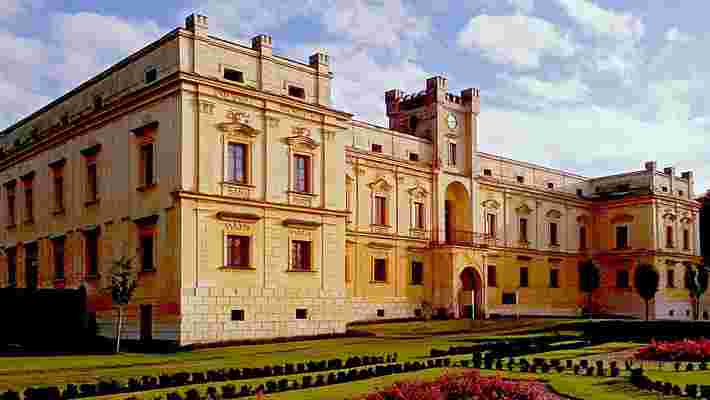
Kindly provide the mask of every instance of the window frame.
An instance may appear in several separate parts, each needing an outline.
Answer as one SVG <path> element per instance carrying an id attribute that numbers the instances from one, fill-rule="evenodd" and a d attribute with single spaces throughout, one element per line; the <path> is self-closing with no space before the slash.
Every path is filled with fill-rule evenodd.
<path id="1" fill-rule="evenodd" d="M 372 279 L 371 279 L 373 283 L 387 283 L 388 273 L 387 274 L 388 265 L 387 258 L 381 257 L 373 257 L 372 275 Z M 378 269 L 382 268 L 381 269 L 381 273 L 378 273 Z M 382 277 L 384 279 L 378 279 Z M 382 275 L 384 276 L 377 276 Z"/>
<path id="2" fill-rule="evenodd" d="M 375 194 L 373 197 L 373 224 L 380 226 L 388 226 L 388 197 L 384 195 L 380 194 Z"/>
<path id="3" fill-rule="evenodd" d="M 301 86 L 296 85 L 292 84 L 288 84 L 287 87 L 287 93 L 289 97 L 297 98 L 303 100 L 307 99 L 306 98 L 306 89 Z"/>
<path id="4" fill-rule="evenodd" d="M 579 250 L 587 250 L 587 237 L 586 226 L 580 226 L 579 229 Z"/>
<path id="5" fill-rule="evenodd" d="M 371 143 L 371 152 L 374 153 L 379 153 L 379 154 L 383 153 L 383 145 L 376 143 Z"/>
<path id="6" fill-rule="evenodd" d="M 157 183 L 156 174 L 156 147 L 154 141 L 150 140 L 146 140 L 141 142 L 139 146 L 139 157 L 140 179 L 140 187 L 149 187 L 154 185 Z M 146 151 L 147 147 L 150 149 Z"/>
<path id="7" fill-rule="evenodd" d="M 549 274 L 549 287 L 552 288 L 560 288 L 559 279 L 560 269 L 558 268 L 551 268 Z"/>
<path id="8" fill-rule="evenodd" d="M 630 287 L 630 275 L 628 270 L 624 269 L 620 269 L 616 271 L 616 285 L 615 287 L 619 289 L 629 289 Z"/>
<path id="9" fill-rule="evenodd" d="M 492 176 L 492 170 L 487 168 L 484 168 L 483 171 L 483 176 L 490 176 L 488 177 Z"/>
<path id="10" fill-rule="evenodd" d="M 669 288 L 676 288 L 675 279 L 675 269 L 670 267 L 666 269 L 666 287 Z"/>
<path id="11" fill-rule="evenodd" d="M 498 214 L 490 212 L 486 213 L 486 234 L 493 238 L 495 238 L 497 233 L 497 215 Z"/>
<path id="12" fill-rule="evenodd" d="M 25 213 L 24 218 L 24 223 L 33 223 L 35 219 L 34 200 L 34 175 L 30 176 L 22 179 L 23 190 L 24 194 L 24 209 Z"/>
<path id="13" fill-rule="evenodd" d="M 99 277 L 100 255 L 100 233 L 98 229 L 87 231 L 84 232 L 85 275 L 88 279 L 96 279 Z"/>
<path id="14" fill-rule="evenodd" d="M 252 242 L 253 238 L 249 235 L 234 233 L 226 233 L 224 236 L 225 255 L 223 264 L 225 268 L 242 269 L 252 269 Z M 235 248 L 239 250 L 239 256 L 235 258 L 233 252 Z M 231 244 L 236 240 L 240 240 L 240 245 L 236 247 Z M 245 251 L 245 255 L 240 252 Z"/>
<path id="15" fill-rule="evenodd" d="M 550 222 L 548 223 L 549 233 L 549 240 L 550 246 L 560 246 L 559 237 L 558 227 L 558 223 L 556 222 Z"/>
<path id="16" fill-rule="evenodd" d="M 231 67 L 226 67 L 226 66 L 222 68 L 222 78 L 230 82 L 245 83 L 245 76 L 244 72 L 238 69 Z M 227 76 L 227 75 L 232 73 L 237 73 L 240 79 L 232 79 Z"/>
<path id="17" fill-rule="evenodd" d="M 683 231 L 683 250 L 690 250 L 690 231 L 688 228 L 684 228 Z"/>
<path id="18" fill-rule="evenodd" d="M 312 157 L 313 156 L 301 153 L 293 153 L 293 168 L 294 172 L 293 183 L 293 191 L 298 193 L 313 194 L 312 185 Z M 299 161 L 303 160 L 303 168 L 299 168 Z M 299 174 L 301 170 L 303 173 L 302 180 Z M 302 187 L 300 182 L 302 182 Z"/>
<path id="19" fill-rule="evenodd" d="M 411 261 L 410 266 L 410 285 L 424 285 L 424 263 L 420 261 Z"/>
<path id="20" fill-rule="evenodd" d="M 521 266 L 519 272 L 519 287 L 522 288 L 529 288 L 529 268 L 525 266 Z"/>
<path id="21" fill-rule="evenodd" d="M 143 76 L 145 85 L 146 84 L 150 84 L 156 82 L 158 79 L 158 71 L 156 66 L 150 65 L 152 66 L 147 66 L 144 70 L 144 76 Z"/>
<path id="22" fill-rule="evenodd" d="M 225 162 L 224 181 L 231 184 L 246 185 L 250 184 L 250 159 L 251 161 L 250 149 L 251 145 L 249 143 L 232 140 L 227 140 L 225 146 Z M 241 164 L 243 178 L 242 180 L 236 179 L 236 169 L 237 165 L 236 158 L 236 154 L 232 154 L 232 149 L 241 149 L 243 151 Z"/>
<path id="23" fill-rule="evenodd" d="M 674 231 L 673 226 L 669 225 L 666 225 L 665 234 L 665 247 L 671 249 L 675 248 L 675 242 Z"/>
<path id="24" fill-rule="evenodd" d="M 64 181 L 63 172 L 64 166 L 60 166 L 52 167 L 52 180 L 54 195 L 54 202 L 55 212 L 60 212 L 65 209 L 64 186 Z"/>
<path id="25" fill-rule="evenodd" d="M 425 229 L 425 220 L 426 216 L 424 207 L 424 203 L 420 201 L 414 201 L 413 204 L 414 224 L 414 228 L 421 230 Z"/>
<path id="26" fill-rule="evenodd" d="M 457 143 L 453 141 L 449 141 L 448 144 L 448 156 L 449 166 L 452 167 L 456 167 L 457 165 Z"/>
<path id="27" fill-rule="evenodd" d="M 309 272 L 313 271 L 313 245 L 311 240 L 290 240 L 290 247 L 291 254 L 290 261 L 290 271 L 301 272 Z"/>
<path id="28" fill-rule="evenodd" d="M 7 225 L 12 226 L 16 225 L 17 221 L 17 217 L 16 190 L 16 181 L 12 181 L 14 182 L 5 185 L 6 191 L 6 196 L 7 220 L 8 218 Z"/>
<path id="29" fill-rule="evenodd" d="M 621 225 L 615 225 L 614 230 L 615 228 L 615 233 L 614 237 L 615 243 L 615 249 L 620 250 L 625 249 L 629 249 L 630 235 L 629 233 L 630 231 L 629 227 L 626 223 Z M 620 246 L 620 240 L 619 240 L 621 236 L 618 234 L 623 230 L 624 234 L 625 233 L 623 242 L 624 246 Z"/>
<path id="30" fill-rule="evenodd" d="M 66 265 L 65 261 L 66 253 L 66 237 L 61 237 L 52 239 L 52 255 L 54 267 L 54 281 L 61 281 L 65 280 L 66 276 Z M 57 250 L 61 249 L 61 251 Z"/>
<path id="31" fill-rule="evenodd" d="M 528 219 L 524 217 L 520 217 L 519 220 L 519 241 L 525 243 L 529 243 L 528 234 Z"/>
<path id="32" fill-rule="evenodd" d="M 486 281 L 487 287 L 498 287 L 497 282 L 497 269 L 496 265 L 488 265 L 486 269 Z"/>
<path id="33" fill-rule="evenodd" d="M 93 204 L 99 200 L 99 182 L 98 161 L 96 156 L 87 156 L 85 162 L 86 184 L 86 201 L 87 205 Z"/>

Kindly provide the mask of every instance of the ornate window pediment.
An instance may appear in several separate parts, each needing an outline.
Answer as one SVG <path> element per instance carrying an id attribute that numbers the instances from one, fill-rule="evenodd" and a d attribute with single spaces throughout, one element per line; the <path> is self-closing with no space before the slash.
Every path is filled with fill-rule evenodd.
<path id="1" fill-rule="evenodd" d="M 217 127 L 220 131 L 233 136 L 240 136 L 250 138 L 256 137 L 260 132 L 249 125 L 250 119 L 249 114 L 245 112 L 230 111 L 226 116 L 231 120 L 217 124 Z"/>
<path id="2" fill-rule="evenodd" d="M 618 214 L 611 219 L 611 223 L 613 224 L 622 223 L 628 223 L 633 222 L 634 218 L 634 217 L 628 214 Z"/>
<path id="3" fill-rule="evenodd" d="M 367 185 L 372 189 L 370 190 L 372 190 L 376 192 L 387 192 L 391 191 L 392 187 L 392 185 L 383 177 L 379 177 L 374 181 Z"/>
<path id="4" fill-rule="evenodd" d="M 496 209 L 500 208 L 500 203 L 497 201 L 493 199 L 490 199 L 483 201 L 482 204 L 483 207 L 489 209 Z"/>
<path id="5" fill-rule="evenodd" d="M 310 129 L 302 127 L 294 127 L 293 130 L 294 135 L 286 138 L 285 140 L 288 145 L 294 148 L 298 149 L 298 148 L 302 149 L 315 150 L 321 145 L 309 136 L 311 135 Z"/>
<path id="6" fill-rule="evenodd" d="M 425 197 L 428 193 L 425 188 L 417 184 L 417 186 L 413 187 L 408 190 L 410 196 L 416 199 L 421 199 Z"/>
<path id="7" fill-rule="evenodd" d="M 546 217 L 550 218 L 557 219 L 561 218 L 562 214 L 559 210 L 552 209 L 546 213 Z"/>
<path id="8" fill-rule="evenodd" d="M 663 219 L 671 222 L 676 220 L 677 219 L 676 215 L 670 212 L 666 212 L 662 217 L 663 217 Z"/>
<path id="9" fill-rule="evenodd" d="M 523 215 L 528 215 L 533 211 L 526 203 L 522 203 L 519 207 L 515 208 L 516 213 Z"/>
<path id="10" fill-rule="evenodd" d="M 692 218 L 688 216 L 684 216 L 684 217 L 680 219 L 680 222 L 684 224 L 689 224 L 693 222 L 693 220 Z"/>

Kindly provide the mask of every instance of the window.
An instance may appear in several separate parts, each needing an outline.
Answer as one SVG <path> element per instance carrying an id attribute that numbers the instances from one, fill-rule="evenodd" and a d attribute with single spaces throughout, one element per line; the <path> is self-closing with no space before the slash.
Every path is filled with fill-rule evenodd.
<path id="1" fill-rule="evenodd" d="M 96 95 L 94 98 L 94 110 L 100 110 L 102 107 L 103 109 L 103 99 L 101 95 Z"/>
<path id="2" fill-rule="evenodd" d="M 348 254 L 346 254 L 345 259 L 345 281 L 347 282 L 351 282 L 352 280 L 352 273 L 351 256 Z"/>
<path id="3" fill-rule="evenodd" d="M 519 221 L 519 231 L 520 229 L 519 236 L 519 240 L 522 242 L 527 242 L 528 240 L 528 235 L 527 218 L 520 218 Z"/>
<path id="4" fill-rule="evenodd" d="M 413 261 L 411 265 L 411 283 L 414 285 L 419 285 L 423 284 L 423 262 Z"/>
<path id="5" fill-rule="evenodd" d="M 619 249 L 624 249 L 628 248 L 628 227 L 626 226 L 617 226 L 616 229 L 616 248 Z"/>
<path id="6" fill-rule="evenodd" d="M 230 142 L 227 146 L 227 166 L 226 170 L 227 174 L 227 180 L 230 182 L 246 184 L 247 182 L 247 145 L 242 143 L 234 143 Z"/>
<path id="7" fill-rule="evenodd" d="M 678 195 L 682 197 L 684 194 L 685 193 L 681 190 L 679 190 L 678 193 Z"/>
<path id="8" fill-rule="evenodd" d="M 289 85 L 288 88 L 288 95 L 294 97 L 300 98 L 301 99 L 305 99 L 305 91 L 303 88 L 295 86 Z"/>
<path id="9" fill-rule="evenodd" d="M 629 271 L 625 270 L 618 270 L 616 273 L 616 287 L 619 288 L 625 288 L 623 289 L 629 288 Z"/>
<path id="10" fill-rule="evenodd" d="M 557 224 L 558 223 L 551 222 L 550 224 L 549 222 L 550 234 L 550 243 L 553 247 L 559 245 L 558 239 Z"/>
<path id="11" fill-rule="evenodd" d="M 7 208 L 8 222 L 7 220 L 8 225 L 16 225 L 16 210 L 15 201 L 16 191 L 15 193 L 16 187 L 14 181 L 13 183 L 6 185 L 7 195 Z"/>
<path id="12" fill-rule="evenodd" d="M 496 266 L 494 265 L 488 265 L 487 268 L 487 283 L 488 287 L 497 287 L 497 273 Z"/>
<path id="13" fill-rule="evenodd" d="M 554 184 L 552 183 L 548 183 L 547 186 L 548 189 L 554 189 Z"/>
<path id="14" fill-rule="evenodd" d="M 529 279 L 528 271 L 528 267 L 521 267 L 520 270 L 520 287 L 527 287 L 529 286 L 529 282 L 528 277 Z"/>
<path id="15" fill-rule="evenodd" d="M 584 251 L 587 247 L 587 237 L 586 228 L 585 226 L 581 226 L 579 230 L 579 249 Z"/>
<path id="16" fill-rule="evenodd" d="M 515 305 L 517 302 L 517 297 L 515 293 L 503 293 L 502 296 L 502 304 L 507 305 Z"/>
<path id="17" fill-rule="evenodd" d="M 666 229 L 666 247 L 668 248 L 672 248 L 674 247 L 673 240 L 673 229 L 671 226 L 667 226 Z"/>
<path id="18" fill-rule="evenodd" d="M 387 278 L 387 271 L 386 260 L 381 258 L 374 259 L 373 274 L 373 282 L 386 282 Z"/>
<path id="19" fill-rule="evenodd" d="M 374 143 L 371 146 L 372 153 L 373 152 L 378 153 L 382 153 L 383 151 L 382 145 Z"/>
<path id="20" fill-rule="evenodd" d="M 559 269 L 551 269 L 550 272 L 550 288 L 559 288 Z"/>
<path id="21" fill-rule="evenodd" d="M 491 213 L 487 213 L 487 219 L 486 223 L 487 223 L 486 229 L 488 236 L 489 234 L 492 238 L 496 236 L 496 215 Z"/>
<path id="22" fill-rule="evenodd" d="M 6 255 L 7 259 L 8 275 L 8 280 L 7 282 L 8 286 L 16 286 L 17 282 L 17 255 L 16 248 L 12 247 L 5 250 Z"/>
<path id="23" fill-rule="evenodd" d="M 385 315 L 385 310 L 383 309 L 377 309 L 376 313 L 377 317 L 384 317 Z"/>
<path id="24" fill-rule="evenodd" d="M 149 68 L 145 70 L 144 79 L 145 77 L 145 83 L 148 84 L 153 82 L 156 81 L 157 77 L 157 69 L 154 67 L 149 67 Z"/>
<path id="25" fill-rule="evenodd" d="M 418 127 L 419 120 L 417 116 L 411 116 L 409 119 L 409 127 L 411 131 L 416 131 L 417 125 Z"/>
<path id="26" fill-rule="evenodd" d="M 292 240 L 292 270 L 301 271 L 310 271 L 312 266 L 311 265 L 311 241 L 302 241 Z"/>
<path id="27" fill-rule="evenodd" d="M 55 271 L 55 280 L 63 280 L 65 277 L 65 267 L 64 258 L 65 240 L 63 237 L 52 240 Z"/>
<path id="28" fill-rule="evenodd" d="M 231 310 L 231 320 L 234 321 L 244 321 L 244 314 L 245 316 L 244 310 L 238 309 L 233 309 L 235 310 Z"/>
<path id="29" fill-rule="evenodd" d="M 675 288 L 675 278 L 674 269 L 670 269 L 670 267 L 667 271 L 667 285 L 665 285 L 669 288 Z"/>
<path id="30" fill-rule="evenodd" d="M 86 271 L 88 277 L 93 278 L 98 277 L 99 255 L 99 234 L 98 230 L 85 232 L 86 263 Z"/>
<path id="31" fill-rule="evenodd" d="M 241 83 L 245 82 L 244 81 L 244 76 L 242 72 L 237 70 L 228 68 L 224 68 L 223 73 L 223 77 L 224 79 Z"/>
<path id="32" fill-rule="evenodd" d="M 60 211 L 64 210 L 64 191 L 63 170 L 63 166 L 52 167 L 53 173 L 54 202 L 55 211 Z"/>
<path id="33" fill-rule="evenodd" d="M 683 249 L 685 250 L 689 250 L 690 248 L 689 235 L 689 231 L 688 229 L 684 229 L 683 232 Z"/>
<path id="34" fill-rule="evenodd" d="M 383 196 L 375 196 L 374 200 L 375 206 L 375 219 L 374 223 L 377 225 L 387 225 L 387 199 Z"/>
<path id="35" fill-rule="evenodd" d="M 483 171 L 483 175 L 486 176 L 492 176 L 492 171 L 489 169 L 484 169 Z"/>
<path id="36" fill-rule="evenodd" d="M 297 154 L 294 157 L 295 168 L 294 166 L 295 173 L 294 186 L 294 190 L 298 192 L 309 193 L 310 191 L 310 157 L 302 155 Z"/>
<path id="37" fill-rule="evenodd" d="M 414 211 L 415 227 L 419 229 L 423 229 L 424 227 L 424 207 L 423 203 L 418 202 L 414 202 Z"/>
<path id="38" fill-rule="evenodd" d="M 452 166 L 456 166 L 457 162 L 457 147 L 456 143 L 450 142 L 448 146 L 449 154 L 449 165 Z"/>
<path id="39" fill-rule="evenodd" d="M 576 192 L 577 196 L 583 196 L 583 190 L 581 189 L 577 189 Z"/>
<path id="40" fill-rule="evenodd" d="M 419 161 L 419 154 L 417 153 L 410 152 L 409 155 L 409 160 L 412 161 Z"/>
<path id="41" fill-rule="evenodd" d="M 144 186 L 152 185 L 155 183 L 154 168 L 154 143 L 145 143 L 140 146 L 140 158 L 141 180 L 141 184 Z"/>
<path id="42" fill-rule="evenodd" d="M 23 181 L 25 194 L 25 213 L 26 211 L 25 220 L 27 222 L 32 222 L 34 219 L 33 191 L 33 179 L 31 178 Z"/>
<path id="43" fill-rule="evenodd" d="M 296 309 L 296 319 L 307 319 L 308 317 L 308 310 L 306 309 L 298 308 L 300 309 Z"/>
<path id="44" fill-rule="evenodd" d="M 139 253 L 141 266 L 141 270 L 145 272 L 155 270 L 155 227 L 152 225 L 139 226 Z"/>
<path id="45" fill-rule="evenodd" d="M 29 289 L 35 289 L 38 287 L 39 271 L 39 252 L 38 243 L 36 241 L 29 244 L 25 245 L 25 269 L 26 273 L 25 280 L 26 284 L 25 286 Z"/>
<path id="46" fill-rule="evenodd" d="M 601 192 L 601 187 L 597 186 L 595 188 L 595 192 L 597 193 Z"/>
<path id="47" fill-rule="evenodd" d="M 226 266 L 231 267 L 250 267 L 250 237 L 233 235 L 227 235 L 226 245 L 227 249 Z"/>
<path id="48" fill-rule="evenodd" d="M 662 191 L 664 192 L 668 192 L 668 187 L 666 186 L 662 186 Z"/>
<path id="49" fill-rule="evenodd" d="M 95 158 L 92 157 L 87 159 L 87 202 L 94 202 L 98 200 L 98 185 L 97 164 Z"/>
<path id="50" fill-rule="evenodd" d="M 522 184 L 524 183 L 524 177 L 522 176 L 516 176 L 517 183 Z"/>

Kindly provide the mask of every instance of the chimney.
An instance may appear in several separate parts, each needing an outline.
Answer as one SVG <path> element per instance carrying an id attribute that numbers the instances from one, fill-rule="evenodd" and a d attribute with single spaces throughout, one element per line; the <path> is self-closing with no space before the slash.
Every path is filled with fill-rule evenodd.
<path id="1" fill-rule="evenodd" d="M 656 161 L 647 161 L 645 164 L 645 169 L 646 171 L 655 172 L 657 168 L 657 164 Z"/>
<path id="2" fill-rule="evenodd" d="M 329 57 L 327 53 L 319 51 L 313 54 L 309 58 L 309 65 L 314 68 L 319 72 L 324 73 L 329 73 Z"/>
<path id="3" fill-rule="evenodd" d="M 694 176 L 692 171 L 685 171 L 687 172 L 682 172 L 681 175 L 682 179 L 689 180 L 687 181 L 692 181 Z"/>
<path id="4" fill-rule="evenodd" d="M 186 18 L 185 23 L 186 29 L 192 32 L 196 35 L 203 36 L 208 36 L 208 17 L 203 15 L 193 13 Z"/>
<path id="5" fill-rule="evenodd" d="M 264 34 L 260 34 L 252 38 L 252 49 L 257 50 L 261 55 L 272 56 L 272 37 Z"/>
<path id="6" fill-rule="evenodd" d="M 672 177 L 676 176 L 675 175 L 675 168 L 673 167 L 667 167 L 663 169 L 664 174 L 668 175 Z"/>

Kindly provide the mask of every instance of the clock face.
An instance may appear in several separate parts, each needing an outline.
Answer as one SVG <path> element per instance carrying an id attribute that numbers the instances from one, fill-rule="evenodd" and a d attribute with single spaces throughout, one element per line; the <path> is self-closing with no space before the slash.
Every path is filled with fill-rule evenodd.
<path id="1" fill-rule="evenodd" d="M 457 127 L 458 123 L 456 116 L 452 113 L 449 113 L 447 117 L 447 124 L 450 129 L 454 129 Z"/>

